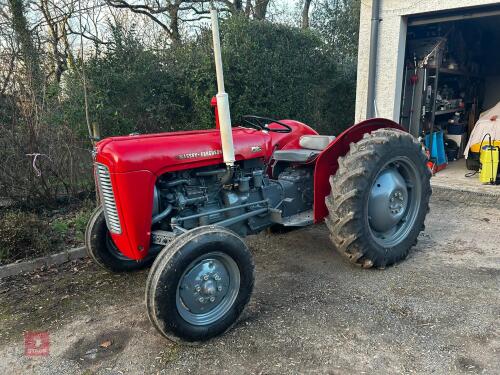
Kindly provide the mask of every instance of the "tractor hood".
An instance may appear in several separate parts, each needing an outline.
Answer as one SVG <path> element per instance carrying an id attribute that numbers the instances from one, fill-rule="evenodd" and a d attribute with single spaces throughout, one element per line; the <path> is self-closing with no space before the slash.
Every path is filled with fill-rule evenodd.
<path id="1" fill-rule="evenodd" d="M 223 163 L 221 139 L 218 129 L 199 131 L 189 131 L 143 135 L 134 135 L 108 138 L 98 143 L 96 147 L 96 161 L 103 164 L 107 165 L 111 173 L 122 173 L 142 170 L 146 170 L 156 175 L 171 171 L 191 168 L 195 166 L 202 166 Z M 272 151 L 272 137 L 265 132 L 244 128 L 233 128 L 233 134 L 236 160 L 255 158 L 270 158 Z"/>

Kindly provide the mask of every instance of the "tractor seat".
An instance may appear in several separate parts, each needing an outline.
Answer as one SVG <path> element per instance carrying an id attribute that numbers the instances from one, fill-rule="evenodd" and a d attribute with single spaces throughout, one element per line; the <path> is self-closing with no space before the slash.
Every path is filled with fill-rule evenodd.
<path id="1" fill-rule="evenodd" d="M 304 149 L 317 150 L 321 151 L 325 149 L 336 137 L 335 136 L 317 135 L 303 135 L 299 140 L 299 145 Z"/>
<path id="2" fill-rule="evenodd" d="M 335 139 L 335 136 L 309 135 L 305 135 L 300 138 L 299 143 L 302 149 L 292 149 L 278 150 L 274 152 L 273 157 L 274 161 L 280 161 L 302 163 L 306 163 L 315 159 L 320 153 L 323 150 Z"/>

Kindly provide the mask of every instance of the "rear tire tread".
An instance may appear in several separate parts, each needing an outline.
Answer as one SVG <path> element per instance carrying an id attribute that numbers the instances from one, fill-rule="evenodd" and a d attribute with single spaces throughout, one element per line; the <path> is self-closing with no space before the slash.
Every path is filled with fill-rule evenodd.
<path id="1" fill-rule="evenodd" d="M 418 158 L 425 167 L 427 159 L 418 142 L 409 134 L 396 129 L 380 129 L 370 133 L 365 134 L 359 142 L 350 144 L 350 151 L 338 160 L 339 168 L 336 174 L 330 177 L 331 193 L 326 197 L 325 202 L 330 215 L 324 220 L 330 232 L 330 238 L 338 252 L 355 264 L 365 268 L 375 267 L 382 268 L 407 258 L 411 246 L 393 255 L 387 248 L 384 255 L 381 251 L 374 251 L 367 237 L 367 230 L 363 230 L 364 224 L 363 218 L 360 214 L 361 197 L 372 187 L 366 177 L 377 167 L 377 163 L 387 151 L 389 142 L 390 148 L 399 147 L 413 149 L 419 154 Z M 423 170 L 422 201 L 423 212 L 427 213 L 429 209 L 429 200 L 431 192 L 429 180 L 432 175 L 426 166 Z M 423 229 L 423 223 L 416 223 L 419 229 L 415 236 Z M 416 237 L 410 242 L 414 246 L 417 241 Z"/>

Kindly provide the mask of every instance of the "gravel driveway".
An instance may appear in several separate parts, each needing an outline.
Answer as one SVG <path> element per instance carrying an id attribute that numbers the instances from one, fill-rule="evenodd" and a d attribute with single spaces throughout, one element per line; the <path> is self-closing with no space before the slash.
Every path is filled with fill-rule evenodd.
<path id="1" fill-rule="evenodd" d="M 278 235 L 263 234 L 247 239 L 256 257 L 257 281 L 254 297 L 239 323 L 227 334 L 201 346 L 183 346 L 170 343 L 158 335 L 148 321 L 143 304 L 143 288 L 147 274 L 112 275 L 100 270 L 87 260 L 0 282 L 0 374 L 143 374 L 217 374 L 224 373 L 247 374 L 360 374 L 418 373 L 449 374 L 473 373 L 500 374 L 499 332 L 500 314 L 500 208 L 481 207 L 434 200 L 426 224 L 427 228 L 409 258 L 403 263 L 385 270 L 363 270 L 350 265 L 332 250 L 325 225 L 321 225 Z M 23 331 L 47 331 L 50 336 L 50 356 L 36 358 L 24 356 Z"/>

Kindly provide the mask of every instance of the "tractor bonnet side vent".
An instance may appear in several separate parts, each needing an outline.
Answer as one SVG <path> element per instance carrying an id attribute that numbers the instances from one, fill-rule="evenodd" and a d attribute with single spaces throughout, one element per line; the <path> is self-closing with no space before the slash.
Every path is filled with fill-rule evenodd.
<path id="1" fill-rule="evenodd" d="M 110 175 L 107 166 L 97 163 L 96 163 L 96 173 L 98 182 L 99 192 L 107 225 L 110 232 L 117 234 L 121 234 L 121 227 L 119 217 L 117 211 Z"/>

